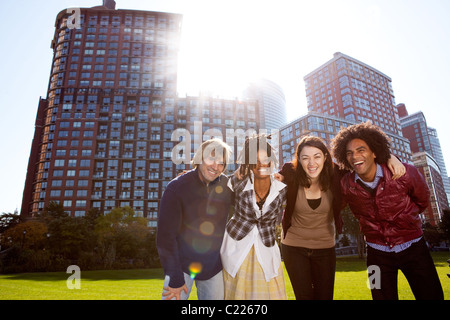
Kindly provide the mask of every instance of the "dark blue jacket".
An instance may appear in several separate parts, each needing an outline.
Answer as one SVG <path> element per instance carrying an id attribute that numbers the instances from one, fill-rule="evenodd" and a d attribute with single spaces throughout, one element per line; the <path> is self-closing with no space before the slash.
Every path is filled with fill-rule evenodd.
<path id="1" fill-rule="evenodd" d="M 222 270 L 220 255 L 220 250 L 227 220 L 232 204 L 232 192 L 227 186 L 228 178 L 223 174 L 207 186 L 200 180 L 196 168 L 172 180 L 168 185 L 162 196 L 158 218 L 157 247 L 161 263 L 165 274 L 170 276 L 169 287 L 178 288 L 185 284 L 183 272 L 198 280 L 208 280 Z"/>

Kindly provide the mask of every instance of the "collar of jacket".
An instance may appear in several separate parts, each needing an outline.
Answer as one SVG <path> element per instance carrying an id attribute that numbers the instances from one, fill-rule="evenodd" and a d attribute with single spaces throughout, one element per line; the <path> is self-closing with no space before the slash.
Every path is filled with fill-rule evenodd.
<path id="1" fill-rule="evenodd" d="M 203 186 L 206 187 L 208 187 L 217 183 L 220 182 L 220 181 L 222 177 L 226 177 L 222 172 L 215 180 L 211 181 L 208 185 L 204 182 L 201 179 L 199 175 L 202 174 L 198 171 L 198 167 L 192 170 L 193 171 L 195 172 L 195 177 L 194 179 Z"/>
<path id="2" fill-rule="evenodd" d="M 271 203 L 277 196 L 282 189 L 286 187 L 286 184 L 275 179 L 272 173 L 270 176 L 271 183 L 270 190 L 271 191 L 267 199 L 266 200 L 267 203 Z M 251 180 L 247 178 L 246 180 L 247 180 L 246 184 L 243 190 L 242 189 L 243 192 L 250 191 L 254 191 L 254 184 L 249 181 Z M 253 172 L 250 172 L 252 181 L 254 181 L 254 176 Z"/>
<path id="3" fill-rule="evenodd" d="M 382 175 L 379 179 L 377 186 L 375 188 L 376 190 L 378 186 L 379 186 L 381 182 L 392 180 L 392 174 L 386 164 L 376 164 L 379 165 L 381 167 L 382 171 Z M 359 185 L 356 181 L 356 173 L 357 172 L 353 171 L 351 173 L 351 179 L 350 179 L 353 186 L 356 185 L 360 186 Z"/>

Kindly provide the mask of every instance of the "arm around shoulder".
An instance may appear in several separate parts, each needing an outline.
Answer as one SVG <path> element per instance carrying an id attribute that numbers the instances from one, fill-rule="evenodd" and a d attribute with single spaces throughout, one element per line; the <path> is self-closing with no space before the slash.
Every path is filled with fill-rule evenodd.
<path id="1" fill-rule="evenodd" d="M 286 162 L 281 169 L 281 170 L 277 173 L 283 177 L 281 177 L 277 176 L 277 180 L 281 181 L 287 184 L 288 183 L 292 180 L 295 173 L 295 169 L 293 163 L 291 162 Z"/>
<path id="2" fill-rule="evenodd" d="M 184 277 L 179 258 L 179 248 L 177 238 L 181 227 L 182 211 L 182 207 L 180 201 L 173 190 L 169 187 L 165 190 L 161 200 L 159 213 L 158 216 L 158 224 L 156 244 L 161 263 L 165 274 L 170 276 L 170 280 L 169 287 L 174 288 L 182 287 L 184 283 Z"/>
<path id="3" fill-rule="evenodd" d="M 422 174 L 418 170 L 417 168 L 409 164 L 405 164 L 406 170 L 406 174 L 409 179 L 408 183 L 409 189 L 409 194 L 411 198 L 416 204 L 420 209 L 422 211 L 426 209 L 428 205 L 429 201 L 430 192 L 427 184 Z"/>

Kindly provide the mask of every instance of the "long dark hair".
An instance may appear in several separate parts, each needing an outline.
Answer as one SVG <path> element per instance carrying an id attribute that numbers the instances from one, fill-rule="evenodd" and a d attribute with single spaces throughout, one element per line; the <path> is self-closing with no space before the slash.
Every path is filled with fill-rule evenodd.
<path id="1" fill-rule="evenodd" d="M 260 150 L 265 150 L 269 159 L 271 166 L 277 164 L 277 159 L 276 154 L 272 146 L 267 140 L 271 140 L 271 135 L 254 135 L 254 136 L 246 138 L 244 145 L 237 159 L 237 163 L 240 164 L 239 170 L 240 176 L 247 177 L 252 181 L 250 172 L 256 167 L 257 161 L 257 152 Z"/>
<path id="2" fill-rule="evenodd" d="M 297 146 L 295 156 L 292 162 L 294 166 L 296 178 L 298 179 L 300 185 L 304 187 L 309 188 L 311 184 L 311 181 L 304 170 L 300 162 L 300 154 L 304 147 L 308 146 L 317 148 L 321 150 L 324 155 L 325 159 L 324 165 L 322 170 L 319 176 L 319 184 L 322 191 L 327 191 L 330 187 L 332 181 L 333 175 L 333 164 L 332 159 L 330 153 L 328 149 L 324 143 L 320 138 L 313 136 L 304 136 L 301 140 Z"/>

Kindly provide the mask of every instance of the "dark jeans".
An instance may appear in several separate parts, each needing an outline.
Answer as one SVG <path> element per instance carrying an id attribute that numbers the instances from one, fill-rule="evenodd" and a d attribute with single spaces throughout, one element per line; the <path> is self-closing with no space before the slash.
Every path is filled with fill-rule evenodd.
<path id="1" fill-rule="evenodd" d="M 419 300 L 441 300 L 444 298 L 441 284 L 433 261 L 428 248 L 423 238 L 418 242 L 413 244 L 407 249 L 398 253 L 389 253 L 374 249 L 369 246 L 367 248 L 367 266 L 373 265 L 378 266 L 380 271 L 379 288 L 371 288 L 373 300 L 398 300 L 398 289 L 397 282 L 398 270 L 402 271 L 406 278 L 416 299 Z"/>
<path id="2" fill-rule="evenodd" d="M 284 262 L 297 300 L 332 300 L 333 298 L 336 263 L 336 256 L 334 247 L 327 249 L 311 249 L 300 247 L 289 246 L 282 244 L 282 253 Z"/>

